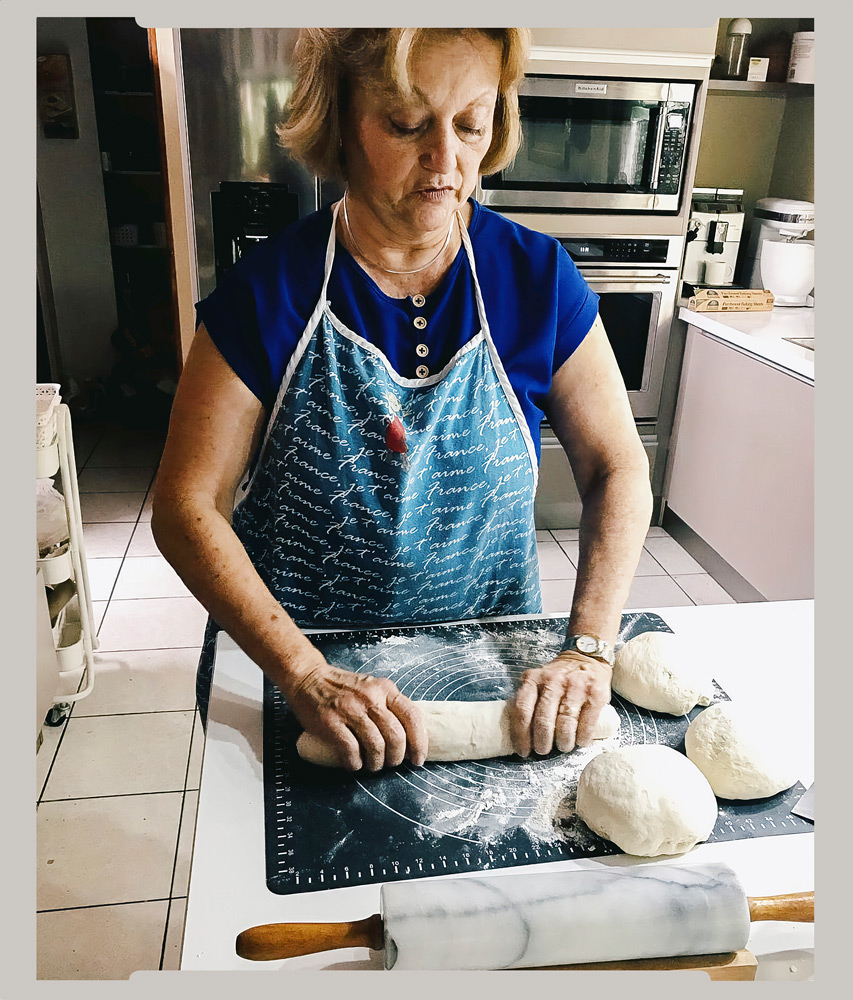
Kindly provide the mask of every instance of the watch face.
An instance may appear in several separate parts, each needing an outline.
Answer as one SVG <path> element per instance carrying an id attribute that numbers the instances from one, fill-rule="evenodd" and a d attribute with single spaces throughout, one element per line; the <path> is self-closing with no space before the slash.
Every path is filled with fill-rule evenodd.
<path id="1" fill-rule="evenodd" d="M 579 651 L 587 653 L 594 652 L 598 646 L 596 640 L 589 636 L 580 636 L 576 641 L 576 647 Z"/>

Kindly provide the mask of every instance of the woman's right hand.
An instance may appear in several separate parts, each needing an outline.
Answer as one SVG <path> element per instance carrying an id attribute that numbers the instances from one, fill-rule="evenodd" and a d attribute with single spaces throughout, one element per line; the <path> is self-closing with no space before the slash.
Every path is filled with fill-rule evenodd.
<path id="1" fill-rule="evenodd" d="M 423 764 L 428 747 L 428 736 L 423 718 L 411 701 L 402 694 L 391 680 L 343 670 L 324 662 L 284 687 L 283 693 L 305 731 L 334 745 L 342 767 L 355 772 L 363 767 L 370 772 L 400 765 L 406 757 L 415 767 Z"/>

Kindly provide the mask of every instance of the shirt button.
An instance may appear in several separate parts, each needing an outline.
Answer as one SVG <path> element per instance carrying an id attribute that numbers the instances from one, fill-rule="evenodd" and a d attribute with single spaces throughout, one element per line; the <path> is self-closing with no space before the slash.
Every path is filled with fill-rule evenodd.
<path id="1" fill-rule="evenodd" d="M 416 347 L 416 352 L 419 357 L 426 357 L 429 352 L 429 347 L 425 344 L 418 344 Z"/>
<path id="2" fill-rule="evenodd" d="M 429 371 L 428 367 L 424 365 L 419 365 L 416 370 L 416 376 L 419 378 L 425 378 L 429 375 Z"/>
<path id="3" fill-rule="evenodd" d="M 419 307 L 423 307 L 425 304 L 425 296 L 418 294 L 412 297 L 412 301 L 414 306 Z"/>
<path id="4" fill-rule="evenodd" d="M 419 330 L 423 330 L 427 325 L 427 320 L 421 316 L 417 316 L 413 321 L 414 326 Z"/>

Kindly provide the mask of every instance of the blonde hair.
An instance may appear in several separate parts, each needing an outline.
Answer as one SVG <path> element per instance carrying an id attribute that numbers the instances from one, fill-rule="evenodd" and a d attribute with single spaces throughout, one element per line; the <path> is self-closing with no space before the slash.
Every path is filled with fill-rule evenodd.
<path id="1" fill-rule="evenodd" d="M 501 44 L 501 69 L 493 122 L 492 142 L 480 166 L 480 174 L 496 173 L 512 162 L 521 142 L 517 92 L 523 76 L 529 47 L 529 30 L 522 28 L 469 28 L 447 29 L 423 28 L 302 28 L 293 53 L 298 78 L 290 102 L 288 119 L 278 130 L 282 145 L 319 178 L 347 180 L 341 142 L 342 121 L 353 84 L 378 79 L 405 94 L 410 92 L 408 71 L 414 51 L 431 36 L 439 33 L 459 37 L 479 34 Z"/>

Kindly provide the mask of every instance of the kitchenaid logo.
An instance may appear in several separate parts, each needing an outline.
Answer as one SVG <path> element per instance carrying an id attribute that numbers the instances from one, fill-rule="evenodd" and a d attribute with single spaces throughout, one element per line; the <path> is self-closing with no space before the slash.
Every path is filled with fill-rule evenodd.
<path id="1" fill-rule="evenodd" d="M 575 89 L 576 93 L 602 94 L 606 94 L 607 88 L 607 84 L 601 83 L 593 83 L 577 82 L 575 85 Z"/>

